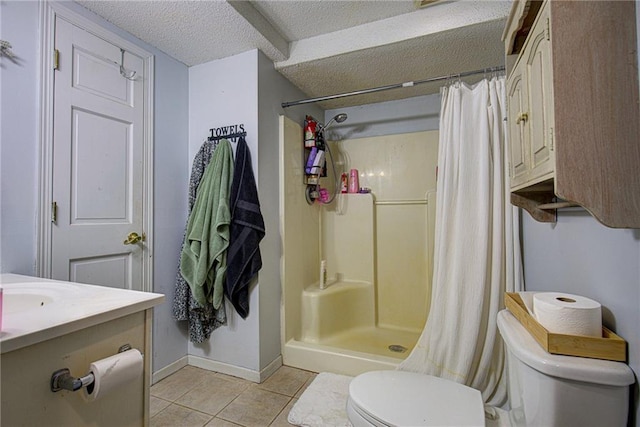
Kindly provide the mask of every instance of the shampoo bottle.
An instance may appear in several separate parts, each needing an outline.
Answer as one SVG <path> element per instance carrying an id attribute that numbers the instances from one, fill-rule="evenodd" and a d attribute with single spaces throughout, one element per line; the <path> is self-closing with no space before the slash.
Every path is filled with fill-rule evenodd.
<path id="1" fill-rule="evenodd" d="M 348 192 L 351 193 L 358 193 L 359 189 L 359 183 L 358 170 L 356 169 L 351 169 L 350 172 L 349 183 L 349 187 Z"/>
<path id="2" fill-rule="evenodd" d="M 307 174 L 311 174 L 314 161 L 316 157 L 318 151 L 316 147 L 313 147 L 310 152 L 307 161 L 305 169 L 305 173 Z"/>

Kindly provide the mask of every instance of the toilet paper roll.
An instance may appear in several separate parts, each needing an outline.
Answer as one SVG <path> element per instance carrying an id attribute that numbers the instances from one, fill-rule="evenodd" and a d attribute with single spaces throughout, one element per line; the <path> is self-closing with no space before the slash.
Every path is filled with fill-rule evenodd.
<path id="1" fill-rule="evenodd" d="M 535 317 L 535 315 L 533 311 L 533 296 L 537 293 L 533 291 L 520 291 L 522 292 L 518 292 L 523 302 L 528 313 L 533 317 Z"/>
<path id="2" fill-rule="evenodd" d="M 601 305 L 597 302 L 588 298 L 576 295 L 552 292 L 540 292 L 533 295 L 533 309 L 536 320 L 549 331 L 555 333 L 571 335 L 578 335 L 602 337 L 602 322 Z"/>
<path id="3" fill-rule="evenodd" d="M 139 350 L 135 349 L 131 349 L 91 363 L 90 370 L 94 376 L 94 382 L 84 389 L 85 397 L 90 401 L 95 400 L 133 380 L 137 379 L 143 373 L 143 357 Z"/>

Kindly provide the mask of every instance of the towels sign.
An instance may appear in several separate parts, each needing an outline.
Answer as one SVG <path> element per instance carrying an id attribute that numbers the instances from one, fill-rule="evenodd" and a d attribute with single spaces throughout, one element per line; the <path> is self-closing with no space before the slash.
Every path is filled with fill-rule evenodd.
<path id="1" fill-rule="evenodd" d="M 247 135 L 243 123 L 209 129 L 210 133 L 209 140 L 218 140 L 224 138 L 234 139 L 233 140 L 235 143 L 235 138 Z"/>

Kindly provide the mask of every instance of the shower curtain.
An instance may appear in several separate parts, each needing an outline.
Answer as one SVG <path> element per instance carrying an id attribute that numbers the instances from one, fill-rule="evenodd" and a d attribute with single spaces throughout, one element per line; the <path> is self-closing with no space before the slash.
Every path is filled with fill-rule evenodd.
<path id="1" fill-rule="evenodd" d="M 503 308 L 504 291 L 520 290 L 522 278 L 518 236 L 518 213 L 510 204 L 507 164 L 505 78 L 501 77 L 482 81 L 471 87 L 459 82 L 442 89 L 438 167 L 437 195 L 432 302 L 425 328 L 413 351 L 398 369 L 434 375 L 459 382 L 480 390 L 486 403 L 501 406 L 506 400 L 506 372 L 503 347 L 497 328 L 497 312 Z"/>

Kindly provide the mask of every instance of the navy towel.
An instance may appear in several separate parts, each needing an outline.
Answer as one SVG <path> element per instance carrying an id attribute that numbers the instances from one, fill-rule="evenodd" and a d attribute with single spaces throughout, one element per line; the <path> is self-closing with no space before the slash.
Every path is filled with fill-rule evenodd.
<path id="1" fill-rule="evenodd" d="M 240 137 L 237 145 L 233 178 L 231 189 L 231 213 L 230 238 L 227 256 L 227 267 L 225 289 L 225 293 L 237 312 L 243 318 L 247 318 L 249 311 L 249 284 L 262 266 L 259 244 L 265 234 L 265 228 L 263 218 L 261 214 L 256 185 L 252 168 L 250 152 L 244 138 Z"/>

